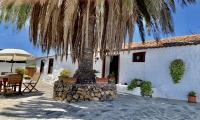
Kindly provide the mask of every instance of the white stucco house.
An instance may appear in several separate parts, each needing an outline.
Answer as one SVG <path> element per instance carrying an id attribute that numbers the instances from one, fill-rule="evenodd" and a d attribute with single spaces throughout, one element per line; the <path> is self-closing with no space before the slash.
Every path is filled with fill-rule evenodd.
<path id="1" fill-rule="evenodd" d="M 171 99 L 186 100 L 188 92 L 193 91 L 197 92 L 198 100 L 200 100 L 200 35 L 192 35 L 188 36 L 184 36 L 165 39 L 158 41 L 160 42 L 153 41 L 149 41 L 144 44 L 140 43 L 132 43 L 130 52 L 126 47 L 118 55 L 112 56 L 107 56 L 104 60 L 100 60 L 99 57 L 94 58 L 94 69 L 100 72 L 97 77 L 104 77 L 113 72 L 115 72 L 118 81 L 116 82 L 119 84 L 127 84 L 131 82 L 135 78 L 144 80 L 151 81 L 154 89 L 156 93 L 155 97 L 169 98 Z M 71 70 L 73 74 L 77 68 L 77 64 L 73 64 L 70 58 L 61 62 L 59 58 L 56 60 L 54 55 L 49 57 L 45 57 L 37 58 L 37 64 L 38 70 L 42 71 L 42 79 L 48 81 L 52 83 L 58 79 L 59 74 L 61 70 L 66 69 Z M 185 71 L 184 75 L 182 79 L 179 84 L 174 84 L 171 77 L 169 67 L 170 63 L 176 59 L 182 59 L 185 64 Z"/>

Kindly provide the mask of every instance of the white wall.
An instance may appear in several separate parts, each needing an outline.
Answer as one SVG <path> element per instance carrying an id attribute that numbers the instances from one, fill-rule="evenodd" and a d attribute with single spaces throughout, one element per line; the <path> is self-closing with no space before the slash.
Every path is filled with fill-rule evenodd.
<path id="1" fill-rule="evenodd" d="M 100 73 L 95 74 L 98 76 L 96 77 L 102 77 L 102 72 L 103 62 L 100 58 L 100 56 L 97 56 L 98 60 L 96 61 L 95 62 L 95 58 L 93 64 L 93 69 L 99 72 Z"/>
<path id="2" fill-rule="evenodd" d="M 38 72 L 40 70 L 41 60 L 45 60 L 45 65 L 43 73 L 41 76 L 41 79 L 47 81 L 51 84 L 53 84 L 57 79 L 58 81 L 58 77 L 60 73 L 63 69 L 66 69 L 71 71 L 71 76 L 73 76 L 73 75 L 77 69 L 78 67 L 78 63 L 72 63 L 72 60 L 69 54 L 67 61 L 66 61 L 65 57 L 62 62 L 59 57 L 58 57 L 57 61 L 54 57 L 42 58 L 40 58 L 36 60 L 37 68 Z M 94 62 L 94 69 L 98 71 L 99 71 L 99 73 L 95 75 L 97 75 L 97 77 L 101 77 L 102 75 L 102 61 L 100 59 L 95 62 L 95 59 Z M 48 68 L 49 60 L 50 58 L 54 58 L 53 72 L 52 74 L 48 74 Z"/>
<path id="3" fill-rule="evenodd" d="M 11 68 L 12 64 L 11 63 L 1 62 L 0 63 L 0 75 L 2 71 L 3 72 L 11 72 Z M 14 63 L 13 66 L 13 72 L 15 72 L 15 69 L 19 67 L 21 68 L 25 68 L 26 64 L 24 63 Z"/>
<path id="4" fill-rule="evenodd" d="M 133 53 L 138 52 L 145 52 L 143 51 L 133 51 L 129 53 L 127 52 L 121 52 L 120 55 L 119 77 L 119 82 L 125 84 L 123 83 L 128 83 L 135 78 L 142 79 L 144 79 L 145 75 L 144 77 L 145 69 L 145 63 L 139 62 L 136 63 L 132 62 L 133 57 Z"/>
<path id="5" fill-rule="evenodd" d="M 163 95 L 159 97 L 164 97 L 174 99 L 186 100 L 188 92 L 194 90 L 192 91 L 198 92 L 197 93 L 200 99 L 200 45 L 195 45 L 197 46 L 191 46 L 173 47 L 154 49 L 150 49 L 146 50 L 146 59 L 145 63 L 133 63 L 132 60 L 132 55 L 133 51 L 129 54 L 120 54 L 120 83 L 124 84 L 122 83 L 130 82 L 132 79 L 137 78 L 149 81 L 151 81 L 153 85 L 153 87 L 157 89 Z M 182 59 L 185 63 L 186 67 L 185 69 L 185 73 L 183 78 L 178 85 L 173 83 L 170 75 L 169 66 L 171 62 L 172 61 L 176 59 Z"/>
<path id="6" fill-rule="evenodd" d="M 108 76 L 110 72 L 110 65 L 111 57 L 110 56 L 106 56 L 105 63 L 105 76 Z"/>
<path id="7" fill-rule="evenodd" d="M 41 76 L 41 79 L 46 81 L 50 83 L 51 84 L 53 84 L 57 79 L 58 81 L 58 76 L 59 76 L 61 71 L 64 69 L 70 70 L 71 74 L 71 76 L 72 76 L 77 68 L 77 63 L 73 64 L 71 58 L 72 57 L 68 57 L 67 62 L 65 58 L 64 58 L 62 62 L 60 59 L 60 58 L 59 56 L 56 60 L 55 57 L 45 57 L 43 58 L 37 59 L 36 62 L 37 70 L 40 71 L 41 60 L 44 60 L 45 63 L 44 70 Z M 49 60 L 50 58 L 54 58 L 53 71 L 53 73 L 52 74 L 48 74 L 48 70 Z"/>
<path id="8" fill-rule="evenodd" d="M 200 51 L 200 44 L 195 46 L 191 46 L 173 47 L 154 49 L 141 50 L 137 51 L 131 51 L 129 55 L 128 52 L 120 53 L 119 79 L 119 83 L 129 83 L 132 79 L 136 78 L 144 80 L 151 81 L 154 88 L 157 92 L 161 93 L 159 97 L 169 98 L 174 99 L 186 100 L 188 92 L 193 90 L 193 91 L 197 92 L 198 96 L 199 96 L 198 100 L 200 101 Z M 72 72 L 72 76 L 77 68 L 77 63 L 73 64 L 69 56 L 67 62 L 65 59 L 61 62 L 58 57 L 58 61 L 54 61 L 53 74 L 47 75 L 48 67 L 49 58 L 42 58 L 37 60 L 37 66 L 39 71 L 41 59 L 45 59 L 45 65 L 44 72 L 42 75 L 42 79 L 52 83 L 57 80 L 59 75 L 60 71 L 64 69 L 68 69 Z M 169 66 L 171 62 L 176 59 L 181 59 L 185 62 L 186 66 L 185 73 L 183 78 L 179 84 L 174 84 L 169 73 Z M 132 55 L 136 52 L 146 52 L 146 59 L 144 63 L 132 62 Z M 100 59 L 95 63 L 94 61 L 94 69 L 100 72 L 98 75 L 100 78 L 102 74 L 102 62 Z M 109 72 L 110 62 L 110 57 L 106 57 L 106 66 L 105 71 L 107 76 Z"/>

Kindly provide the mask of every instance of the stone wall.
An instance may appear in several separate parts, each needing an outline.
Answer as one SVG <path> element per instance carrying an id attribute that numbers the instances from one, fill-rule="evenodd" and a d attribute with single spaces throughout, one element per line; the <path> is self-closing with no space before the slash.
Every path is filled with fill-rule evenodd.
<path id="1" fill-rule="evenodd" d="M 54 91 L 53 98 L 56 100 L 60 100 L 64 101 L 65 100 L 68 102 L 88 101 L 108 101 L 113 100 L 116 98 L 117 94 L 116 85 L 114 84 L 67 84 L 62 81 L 56 81 L 54 84 Z"/>

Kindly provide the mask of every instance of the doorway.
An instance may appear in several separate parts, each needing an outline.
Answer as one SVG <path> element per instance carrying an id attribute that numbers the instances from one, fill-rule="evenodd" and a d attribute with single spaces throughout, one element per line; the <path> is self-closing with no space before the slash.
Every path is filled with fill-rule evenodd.
<path id="1" fill-rule="evenodd" d="M 111 57 L 110 66 L 109 74 L 114 74 L 115 75 L 116 83 L 117 85 L 119 81 L 119 58 L 120 58 L 118 54 L 117 56 L 113 56 Z"/>
<path id="2" fill-rule="evenodd" d="M 54 59 L 52 58 L 49 59 L 48 74 L 52 74 L 53 72 Z"/>
<path id="3" fill-rule="evenodd" d="M 40 69 L 40 73 L 43 73 L 44 72 L 44 68 L 45 64 L 44 60 L 41 60 Z"/>

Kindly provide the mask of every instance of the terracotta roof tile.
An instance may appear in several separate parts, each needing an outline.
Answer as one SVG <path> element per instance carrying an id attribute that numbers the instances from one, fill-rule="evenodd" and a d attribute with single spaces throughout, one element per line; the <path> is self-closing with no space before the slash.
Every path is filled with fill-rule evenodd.
<path id="1" fill-rule="evenodd" d="M 131 42 L 130 49 L 133 50 L 147 49 L 158 48 L 171 47 L 175 46 L 179 46 L 194 45 L 200 44 L 200 34 L 198 34 L 196 35 L 182 36 L 170 38 L 164 39 L 162 39 L 158 41 L 153 40 L 151 41 L 146 41 L 144 44 L 140 42 L 136 42 L 132 43 Z M 123 50 L 127 50 L 128 49 L 128 45 L 127 44 Z"/>

